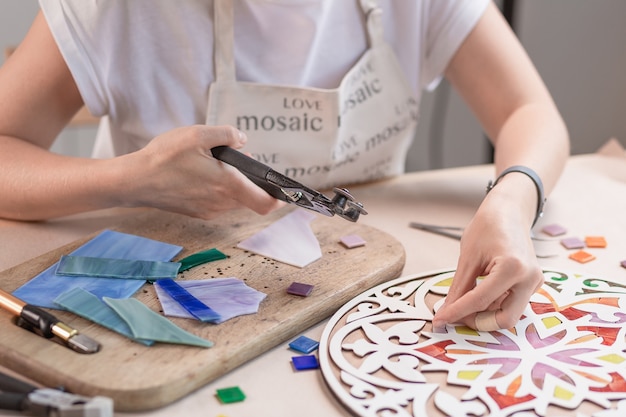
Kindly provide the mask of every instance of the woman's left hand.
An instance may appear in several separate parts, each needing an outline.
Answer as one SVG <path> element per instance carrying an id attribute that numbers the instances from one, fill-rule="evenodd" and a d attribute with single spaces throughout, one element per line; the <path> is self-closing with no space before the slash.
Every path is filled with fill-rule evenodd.
<path id="1" fill-rule="evenodd" d="M 442 328 L 445 324 L 462 323 L 477 330 L 488 331 L 511 327 L 517 323 L 526 307 L 531 296 L 543 283 L 543 275 L 537 261 L 529 230 L 528 215 L 510 200 L 505 193 L 497 193 L 499 185 L 489 194 L 464 232 L 461 242 L 461 251 L 454 279 L 444 304 L 436 313 L 433 320 L 433 328 Z"/>

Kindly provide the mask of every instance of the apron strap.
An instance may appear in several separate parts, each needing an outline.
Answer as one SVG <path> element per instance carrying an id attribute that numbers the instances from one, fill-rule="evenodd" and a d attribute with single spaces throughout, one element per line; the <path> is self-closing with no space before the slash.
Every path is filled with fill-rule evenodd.
<path id="1" fill-rule="evenodd" d="M 214 0 L 214 67 L 216 81 L 236 81 L 235 72 L 234 49 L 234 31 L 233 4 L 232 0 Z"/>
<path id="2" fill-rule="evenodd" d="M 366 18 L 366 23 L 369 47 L 376 47 L 384 43 L 382 17 L 382 11 L 379 6 L 377 0 L 360 0 L 360 6 Z"/>

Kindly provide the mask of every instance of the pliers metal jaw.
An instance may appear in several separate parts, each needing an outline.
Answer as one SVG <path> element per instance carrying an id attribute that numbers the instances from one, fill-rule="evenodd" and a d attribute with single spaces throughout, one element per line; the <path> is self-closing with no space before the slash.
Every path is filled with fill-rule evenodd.
<path id="1" fill-rule="evenodd" d="M 227 146 L 219 146 L 211 149 L 214 157 L 238 169 L 257 185 L 277 199 L 306 208 L 327 216 L 337 215 L 349 221 L 356 222 L 361 215 L 367 215 L 366 211 L 361 203 L 356 201 L 346 188 L 334 188 L 334 196 L 331 200 L 323 194 L 271 169 L 270 167 Z"/>
<path id="2" fill-rule="evenodd" d="M 29 394 L 27 401 L 30 405 L 31 412 L 35 412 L 35 416 L 60 417 L 113 417 L 113 402 L 110 398 L 98 396 L 96 397 L 88 397 L 76 395 L 53 389 L 47 388 L 42 389 L 38 389 Z"/>
<path id="3" fill-rule="evenodd" d="M 92 397 L 77 395 L 51 388 L 40 388 L 0 372 L 0 409 L 19 411 L 27 415 L 49 417 L 113 417 L 114 408 L 112 399 L 100 396 Z"/>

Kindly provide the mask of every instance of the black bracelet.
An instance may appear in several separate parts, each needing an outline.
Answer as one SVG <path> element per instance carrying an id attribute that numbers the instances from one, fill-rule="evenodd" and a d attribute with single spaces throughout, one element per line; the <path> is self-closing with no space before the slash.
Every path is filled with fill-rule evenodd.
<path id="1" fill-rule="evenodd" d="M 536 215 L 532 225 L 533 227 L 537 221 L 543 214 L 544 207 L 546 200 L 542 181 L 535 171 L 525 166 L 515 165 L 506 169 L 493 181 L 489 181 L 487 188 L 487 193 L 493 189 L 500 180 L 506 175 L 512 172 L 519 172 L 528 176 L 534 183 L 537 189 L 538 199 Z"/>

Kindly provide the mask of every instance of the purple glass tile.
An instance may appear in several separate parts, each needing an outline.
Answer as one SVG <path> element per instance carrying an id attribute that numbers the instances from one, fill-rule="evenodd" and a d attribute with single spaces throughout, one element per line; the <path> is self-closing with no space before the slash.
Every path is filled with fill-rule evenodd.
<path id="1" fill-rule="evenodd" d="M 547 234 L 551 236 L 557 236 L 565 234 L 567 231 L 565 228 L 558 224 L 551 224 L 545 226 L 541 229 L 543 233 Z"/>
<path id="2" fill-rule="evenodd" d="M 292 282 L 288 288 L 287 289 L 287 293 L 295 295 L 297 295 L 305 297 L 310 295 L 314 287 L 313 285 L 305 284 L 296 282 Z"/>
<path id="3" fill-rule="evenodd" d="M 366 241 L 361 237 L 355 234 L 344 236 L 340 239 L 340 241 L 346 248 L 350 249 L 366 245 Z"/>
<path id="4" fill-rule="evenodd" d="M 626 260 L 622 260 L 624 261 L 621 261 L 621 266 L 625 268 L 626 268 Z"/>
<path id="5" fill-rule="evenodd" d="M 568 237 L 570 238 L 565 238 L 560 241 L 563 246 L 567 249 L 580 249 L 585 247 L 585 242 L 580 239 L 576 237 Z"/>
<path id="6" fill-rule="evenodd" d="M 299 371 L 302 370 L 316 369 L 320 367 L 317 359 L 315 355 L 306 355 L 300 356 L 292 357 L 292 362 L 295 369 Z"/>

